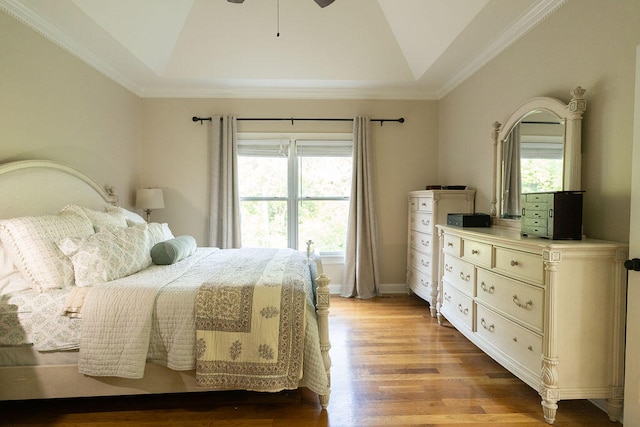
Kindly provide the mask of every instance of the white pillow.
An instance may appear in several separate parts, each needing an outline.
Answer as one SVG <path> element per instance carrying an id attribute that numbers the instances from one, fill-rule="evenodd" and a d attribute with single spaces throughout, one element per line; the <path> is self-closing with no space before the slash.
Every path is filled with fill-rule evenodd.
<path id="1" fill-rule="evenodd" d="M 0 244 L 0 296 L 28 289 L 30 288 L 29 283 L 24 278 L 24 277 L 15 265 L 15 264 L 3 247 Z"/>
<path id="2" fill-rule="evenodd" d="M 12 259 L 0 244 L 0 280 L 12 274 L 16 271 L 18 271 Z"/>
<path id="3" fill-rule="evenodd" d="M 117 228 L 110 231 L 103 231 L 84 238 L 62 238 L 58 244 L 61 251 L 68 256 L 72 263 L 75 273 L 75 286 L 83 287 L 118 279 L 135 273 L 151 265 L 150 250 L 154 241 L 146 223 L 124 228 Z"/>
<path id="4" fill-rule="evenodd" d="M 157 239 L 156 243 L 168 240 L 175 238 L 169 227 L 167 223 L 149 223 L 150 232 L 152 232 Z"/>
<path id="5" fill-rule="evenodd" d="M 146 223 L 145 219 L 138 214 L 121 207 L 117 206 L 107 206 L 106 211 L 109 212 L 119 212 L 124 216 L 126 221 L 128 225 L 132 225 Z"/>
<path id="6" fill-rule="evenodd" d="M 164 237 L 164 240 L 169 240 L 175 238 L 174 234 L 173 234 L 168 225 L 168 223 L 161 223 Z"/>
<path id="7" fill-rule="evenodd" d="M 0 239 L 5 249 L 20 271 L 30 283 L 31 287 L 41 292 L 51 289 L 72 285 L 74 281 L 74 274 L 72 262 L 58 249 L 56 243 L 63 237 L 87 237 L 94 233 L 93 226 L 87 217 L 70 212 L 66 212 L 58 215 L 31 216 L 0 220 Z"/>
<path id="8" fill-rule="evenodd" d="M 62 212 L 70 211 L 80 215 L 86 215 L 93 225 L 95 231 L 97 231 L 119 227 L 127 227 L 128 225 L 125 217 L 122 211 L 108 210 L 100 211 L 85 207 L 74 205 L 69 205 L 62 209 Z"/>

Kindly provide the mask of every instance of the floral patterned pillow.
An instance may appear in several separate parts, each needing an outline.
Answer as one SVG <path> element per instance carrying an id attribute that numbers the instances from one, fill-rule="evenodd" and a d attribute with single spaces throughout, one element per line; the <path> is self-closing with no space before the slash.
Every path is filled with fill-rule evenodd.
<path id="1" fill-rule="evenodd" d="M 118 279 L 135 273 L 151 265 L 150 250 L 155 241 L 146 223 L 133 226 L 102 231 L 84 238 L 62 238 L 58 244 L 60 249 L 72 262 L 75 273 L 75 284 L 80 287 L 89 286 Z"/>

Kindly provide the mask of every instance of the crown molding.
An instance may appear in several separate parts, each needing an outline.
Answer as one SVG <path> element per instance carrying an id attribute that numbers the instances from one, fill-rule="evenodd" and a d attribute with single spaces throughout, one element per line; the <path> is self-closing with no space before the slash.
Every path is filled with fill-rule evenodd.
<path id="1" fill-rule="evenodd" d="M 357 88 L 307 87 L 287 88 L 279 87 L 261 87 L 251 86 L 243 87 L 234 85 L 229 87 L 169 88 L 155 88 L 145 89 L 140 96 L 144 98 L 197 98 L 244 99 L 316 99 L 377 100 L 437 100 L 436 94 L 432 91 L 409 88 L 389 88 L 379 87 L 375 88 L 361 87 Z"/>
<path id="2" fill-rule="evenodd" d="M 136 83 L 109 63 L 76 41 L 67 34 L 18 1 L 12 0 L 0 0 L 0 9 L 36 32 L 62 49 L 81 60 L 115 82 L 137 95 L 141 96 L 142 90 Z"/>

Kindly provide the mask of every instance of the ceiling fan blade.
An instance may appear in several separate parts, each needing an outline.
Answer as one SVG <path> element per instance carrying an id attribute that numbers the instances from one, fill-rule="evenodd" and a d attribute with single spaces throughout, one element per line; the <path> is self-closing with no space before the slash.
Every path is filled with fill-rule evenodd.
<path id="1" fill-rule="evenodd" d="M 322 8 L 323 8 L 333 3 L 336 0 L 313 0 Z M 244 2 L 244 0 L 227 0 L 228 2 L 233 3 L 240 4 Z"/>
<path id="2" fill-rule="evenodd" d="M 323 8 L 333 3 L 336 0 L 313 0 L 322 8 Z"/>

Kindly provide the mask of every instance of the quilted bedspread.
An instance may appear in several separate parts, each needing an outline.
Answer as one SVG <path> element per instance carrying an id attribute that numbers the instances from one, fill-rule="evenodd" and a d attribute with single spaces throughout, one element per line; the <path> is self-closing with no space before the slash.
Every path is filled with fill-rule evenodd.
<path id="1" fill-rule="evenodd" d="M 234 276 L 242 276 L 242 272 L 229 269 L 230 264 L 243 269 L 250 269 L 247 259 L 264 260 L 264 249 L 219 250 L 212 248 L 199 248 L 195 254 L 180 262 L 167 266 L 152 266 L 131 276 L 92 287 L 85 297 L 82 308 L 82 330 L 78 368 L 80 373 L 93 376 L 115 376 L 129 378 L 143 378 L 146 362 L 163 365 L 175 370 L 194 370 L 196 366 L 198 344 L 196 340 L 196 302 L 200 289 Z M 292 251 L 298 259 L 293 264 L 287 263 L 289 270 L 279 271 L 276 263 L 264 263 L 251 274 L 264 280 L 275 275 L 290 279 L 302 274 L 303 306 L 297 308 L 295 322 L 303 329 L 290 333 L 284 344 L 274 338 L 268 339 L 275 356 L 280 357 L 282 350 L 288 347 L 298 353 L 301 340 L 303 344 L 302 362 L 297 353 L 292 361 L 277 366 L 285 366 L 291 377 L 300 378 L 300 368 L 304 373 L 297 386 L 304 386 L 321 395 L 328 391 L 328 381 L 321 354 L 310 277 L 308 273 L 299 273 L 293 265 L 304 265 L 308 272 L 307 257 L 296 251 Z M 226 389 L 258 389 L 251 387 L 214 385 L 207 388 Z M 286 291 L 293 303 L 301 298 L 299 292 Z M 262 299 L 263 293 L 253 290 L 252 303 Z M 272 305 L 281 308 L 283 304 L 281 298 Z M 274 258 L 283 258 L 288 249 Z M 256 272 L 262 267 L 266 268 L 261 275 Z M 273 294 L 267 298 L 276 298 Z"/>
<path id="2" fill-rule="evenodd" d="M 225 269 L 204 283 L 198 293 L 196 303 L 197 351 L 196 380 L 200 387 L 215 389 L 238 389 L 262 391 L 277 391 L 297 388 L 302 373 L 306 302 L 304 284 L 309 269 L 301 252 L 279 249 L 231 250 L 228 254 Z"/>

